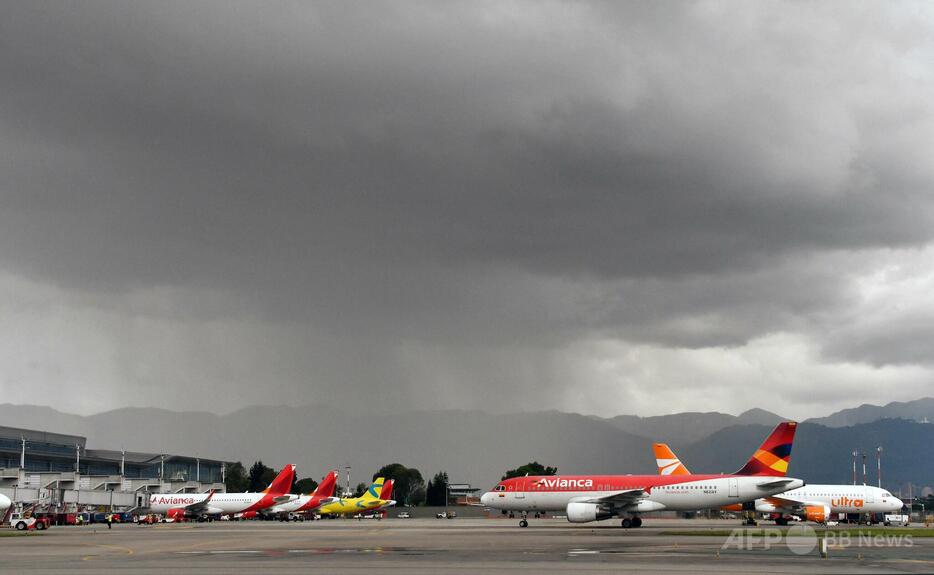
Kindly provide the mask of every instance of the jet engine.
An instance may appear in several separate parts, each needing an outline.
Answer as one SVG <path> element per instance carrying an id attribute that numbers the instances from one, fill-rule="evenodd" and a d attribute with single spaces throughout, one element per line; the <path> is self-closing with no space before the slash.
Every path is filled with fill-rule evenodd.
<path id="1" fill-rule="evenodd" d="M 614 514 L 597 504 L 581 502 L 572 502 L 567 505 L 566 512 L 568 521 L 574 523 L 581 523 L 604 520 L 613 517 Z"/>
<path id="2" fill-rule="evenodd" d="M 825 523 L 830 515 L 830 507 L 826 505 L 809 505 L 805 507 L 805 516 L 808 521 L 819 523 Z"/>

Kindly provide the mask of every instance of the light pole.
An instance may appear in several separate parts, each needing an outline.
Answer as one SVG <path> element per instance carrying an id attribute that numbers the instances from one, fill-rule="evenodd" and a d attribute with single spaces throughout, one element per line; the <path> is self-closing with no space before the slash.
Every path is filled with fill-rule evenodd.
<path id="1" fill-rule="evenodd" d="M 877 463 L 878 483 L 878 487 L 881 488 L 881 457 L 883 449 L 881 446 L 877 446 Z"/>
<path id="2" fill-rule="evenodd" d="M 852 475 L 853 485 L 856 486 L 857 474 L 857 460 L 858 452 L 855 450 L 853 450 L 852 455 L 853 458 L 852 463 Z"/>
<path id="3" fill-rule="evenodd" d="M 864 487 L 867 483 L 867 476 L 866 461 L 867 457 L 865 452 L 863 452 L 862 455 L 862 460 L 863 482 Z"/>

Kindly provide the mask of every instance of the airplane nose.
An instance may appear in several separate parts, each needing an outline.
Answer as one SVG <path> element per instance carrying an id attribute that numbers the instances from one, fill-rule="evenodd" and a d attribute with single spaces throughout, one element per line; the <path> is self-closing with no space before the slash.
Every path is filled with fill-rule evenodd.
<path id="1" fill-rule="evenodd" d="M 480 503 L 483 505 L 488 506 L 491 504 L 493 497 L 492 498 L 492 494 L 493 493 L 487 492 L 482 495 L 480 499 Z"/>

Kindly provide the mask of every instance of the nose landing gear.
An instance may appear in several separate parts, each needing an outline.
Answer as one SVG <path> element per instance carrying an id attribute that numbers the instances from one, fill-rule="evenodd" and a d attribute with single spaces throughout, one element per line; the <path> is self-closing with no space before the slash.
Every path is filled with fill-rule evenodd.
<path id="1" fill-rule="evenodd" d="M 520 519 L 519 526 L 520 528 L 524 528 L 528 526 L 528 522 L 526 519 L 522 519 L 521 521 Z"/>

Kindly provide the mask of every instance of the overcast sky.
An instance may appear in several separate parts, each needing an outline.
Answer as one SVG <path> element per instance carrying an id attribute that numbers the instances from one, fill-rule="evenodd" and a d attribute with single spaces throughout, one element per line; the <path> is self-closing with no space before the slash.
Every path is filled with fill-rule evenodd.
<path id="1" fill-rule="evenodd" d="M 2 2 L 0 46 L 0 400 L 88 413 L 130 405 L 227 412 L 247 405 L 330 402 L 357 409 L 482 408 L 493 411 L 556 409 L 608 415 L 764 408 L 798 419 L 864 403 L 934 396 L 934 5 L 927 2 L 361 2 L 121 2 Z"/>

